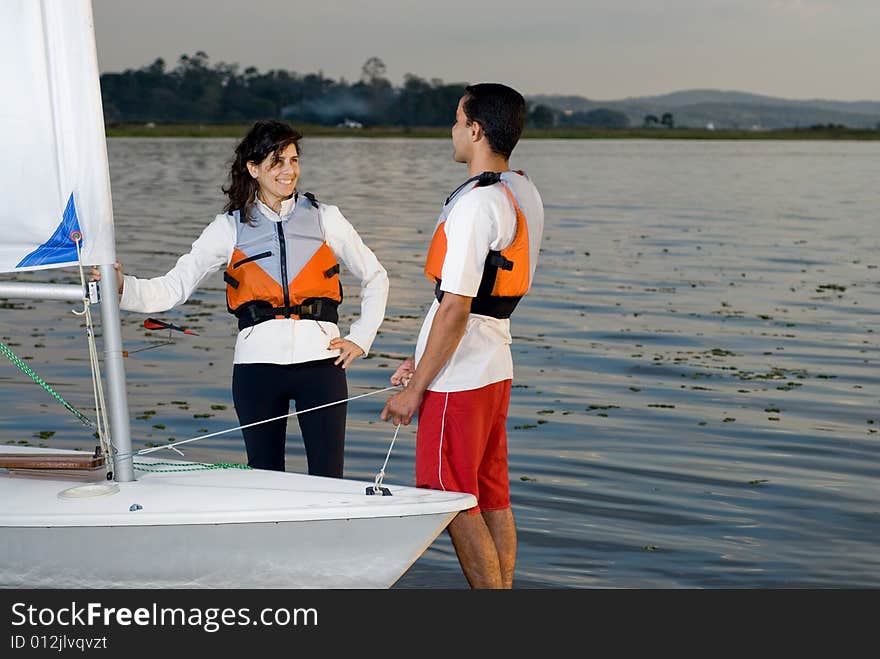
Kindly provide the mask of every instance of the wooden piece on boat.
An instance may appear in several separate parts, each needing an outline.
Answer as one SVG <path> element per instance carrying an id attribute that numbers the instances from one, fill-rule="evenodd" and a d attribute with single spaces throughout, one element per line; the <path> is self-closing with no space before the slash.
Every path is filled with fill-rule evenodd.
<path id="1" fill-rule="evenodd" d="M 84 455 L 53 453 L 32 453 L 26 454 L 0 453 L 0 468 L 15 469 L 38 469 L 69 470 L 98 469 L 104 466 L 104 459 L 102 455 Z"/>

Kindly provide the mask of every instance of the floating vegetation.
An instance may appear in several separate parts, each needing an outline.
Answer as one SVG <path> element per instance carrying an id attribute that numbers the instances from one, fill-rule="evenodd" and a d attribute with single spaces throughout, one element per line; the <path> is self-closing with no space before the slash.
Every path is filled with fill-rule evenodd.
<path id="1" fill-rule="evenodd" d="M 538 426 L 534 424 L 522 424 L 520 425 L 516 425 L 514 426 L 514 430 L 523 430 L 535 428 Z"/>
<path id="2" fill-rule="evenodd" d="M 768 413 L 779 413 L 782 411 L 778 408 L 772 407 L 768 407 L 770 408 L 765 408 L 764 411 Z"/>
<path id="3" fill-rule="evenodd" d="M 726 423 L 735 422 L 736 420 L 735 418 L 731 417 L 725 417 L 724 419 L 723 417 L 723 422 Z"/>
<path id="4" fill-rule="evenodd" d="M 754 479 L 754 480 L 747 481 L 749 485 L 756 485 L 769 482 L 769 480 L 767 479 Z"/>
<path id="5" fill-rule="evenodd" d="M 658 408 L 675 408 L 675 405 L 669 404 L 648 404 L 647 407 Z"/>
<path id="6" fill-rule="evenodd" d="M 646 545 L 642 547 L 643 552 L 644 551 L 650 552 L 654 552 L 658 550 L 658 547 L 654 545 Z"/>
<path id="7" fill-rule="evenodd" d="M 520 480 L 523 481 L 537 481 L 537 479 L 532 477 L 526 476 L 520 476 Z"/>
<path id="8" fill-rule="evenodd" d="M 592 410 L 603 410 L 616 409 L 620 409 L 620 407 L 616 405 L 590 405 L 585 409 Z"/>
<path id="9" fill-rule="evenodd" d="M 551 409 L 547 409 L 543 410 L 539 410 L 536 414 L 542 415 L 551 414 L 555 413 L 555 410 Z"/>
<path id="10" fill-rule="evenodd" d="M 220 404 L 210 405 L 210 409 L 215 410 L 226 410 L 228 406 Z"/>
<path id="11" fill-rule="evenodd" d="M 156 424 L 155 423 L 152 427 L 155 429 L 165 429 L 167 425 L 160 423 Z"/>
<path id="12" fill-rule="evenodd" d="M 40 439 L 49 439 L 57 433 L 54 431 L 40 431 L 33 434 L 34 437 L 38 437 Z"/>
<path id="13" fill-rule="evenodd" d="M 640 392 L 641 390 L 641 388 L 633 386 L 630 386 L 629 389 L 630 390 L 634 392 Z"/>
<path id="14" fill-rule="evenodd" d="M 795 388 L 802 386 L 802 383 L 789 382 L 784 385 L 776 386 L 776 390 L 789 391 Z"/>
<path id="15" fill-rule="evenodd" d="M 817 286 L 816 290 L 817 292 L 828 291 L 836 291 L 843 292 L 848 288 L 845 286 L 834 284 L 826 284 Z"/>
<path id="16" fill-rule="evenodd" d="M 196 413 L 198 414 L 193 414 L 193 418 L 209 418 L 214 416 L 213 414 L 209 413 Z"/>
<path id="17" fill-rule="evenodd" d="M 538 425 L 542 425 L 548 423 L 548 421 L 544 419 L 540 419 L 536 421 Z"/>

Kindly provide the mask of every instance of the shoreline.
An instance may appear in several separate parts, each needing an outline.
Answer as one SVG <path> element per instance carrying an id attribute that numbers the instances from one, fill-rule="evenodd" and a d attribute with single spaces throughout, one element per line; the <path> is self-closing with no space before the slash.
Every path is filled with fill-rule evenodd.
<path id="1" fill-rule="evenodd" d="M 618 129 L 576 128 L 527 128 L 522 135 L 523 139 L 654 139 L 701 140 L 848 141 L 871 141 L 880 140 L 880 130 L 837 128 L 800 128 L 765 130 L 711 130 L 696 128 L 640 128 Z M 122 124 L 106 127 L 106 137 L 172 137 L 239 138 L 244 136 L 252 124 L 156 124 Z M 299 125 L 299 129 L 309 137 L 378 138 L 449 138 L 449 129 L 445 127 L 393 127 L 381 126 L 356 129 L 329 126 Z"/>

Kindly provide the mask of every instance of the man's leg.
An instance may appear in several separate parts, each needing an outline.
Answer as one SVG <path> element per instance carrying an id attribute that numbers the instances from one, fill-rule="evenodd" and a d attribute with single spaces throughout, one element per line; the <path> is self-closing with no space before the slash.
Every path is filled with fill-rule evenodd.
<path id="1" fill-rule="evenodd" d="M 449 525 L 448 529 L 461 567 L 470 586 L 476 589 L 500 589 L 504 587 L 498 553 L 489 527 L 481 514 L 470 514 L 466 512 L 460 512 Z"/>
<path id="2" fill-rule="evenodd" d="M 512 588 L 517 548 L 517 542 L 515 522 L 510 503 L 509 473 L 506 425 L 511 385 L 511 380 L 506 380 L 487 387 L 486 407 L 494 413 L 494 422 L 488 437 L 484 454 L 478 472 L 481 512 L 494 544 L 499 563 L 502 587 L 508 589 Z"/>
<path id="3" fill-rule="evenodd" d="M 500 510 L 482 511 L 482 515 L 490 534 L 498 557 L 501 579 L 503 588 L 512 589 L 517 547 L 517 540 L 514 516 L 510 507 Z"/>
<path id="4" fill-rule="evenodd" d="M 468 492 L 478 497 L 476 466 L 480 463 L 492 420 L 485 415 L 484 392 L 476 389 L 464 392 L 427 392 L 420 407 L 416 446 L 416 486 L 435 489 Z M 459 513 L 447 527 L 462 569 L 472 588 L 502 588 L 502 580 L 498 554 L 489 528 L 478 509 Z"/>

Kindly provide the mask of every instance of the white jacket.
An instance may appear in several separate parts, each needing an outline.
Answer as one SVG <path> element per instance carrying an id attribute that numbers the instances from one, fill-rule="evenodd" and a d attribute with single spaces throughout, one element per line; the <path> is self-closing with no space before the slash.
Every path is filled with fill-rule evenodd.
<path id="1" fill-rule="evenodd" d="M 236 235 L 235 219 L 232 215 L 220 214 L 212 221 L 193 244 L 190 252 L 180 257 L 174 267 L 166 275 L 144 280 L 126 274 L 120 306 L 124 310 L 155 314 L 184 303 L 208 275 L 228 265 L 235 247 Z M 386 271 L 336 206 L 321 204 L 326 243 L 340 262 L 361 281 L 361 313 L 346 337 L 368 353 L 384 318 L 389 285 Z M 327 350 L 330 340 L 341 335 L 336 324 L 324 321 L 285 319 L 272 319 L 240 331 L 235 344 L 234 363 L 264 363 L 287 364 L 306 362 L 338 356 L 339 350 Z M 291 211 L 294 199 L 284 200 L 280 216 L 257 200 L 261 211 L 273 221 L 279 221 Z M 229 322 L 237 322 L 230 314 Z"/>

